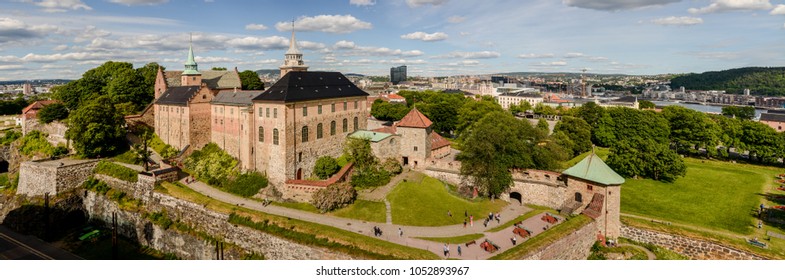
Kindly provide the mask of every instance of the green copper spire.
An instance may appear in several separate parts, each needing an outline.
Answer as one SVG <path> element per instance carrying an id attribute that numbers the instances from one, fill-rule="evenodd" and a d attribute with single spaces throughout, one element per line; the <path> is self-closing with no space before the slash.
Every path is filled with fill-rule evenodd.
<path id="1" fill-rule="evenodd" d="M 198 71 L 197 67 L 197 63 L 195 61 L 192 46 L 192 39 L 191 37 L 191 41 L 189 44 L 189 50 L 187 60 L 185 64 L 185 69 L 182 74 L 185 75 L 196 75 L 200 74 Z"/>

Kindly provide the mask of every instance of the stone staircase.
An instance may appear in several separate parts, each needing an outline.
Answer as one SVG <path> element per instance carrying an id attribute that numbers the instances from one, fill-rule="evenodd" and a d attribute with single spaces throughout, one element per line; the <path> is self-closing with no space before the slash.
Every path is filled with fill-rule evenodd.
<path id="1" fill-rule="evenodd" d="M 582 204 L 572 199 L 568 199 L 563 205 L 559 212 L 561 216 L 569 216 L 573 214 L 581 205 Z"/>

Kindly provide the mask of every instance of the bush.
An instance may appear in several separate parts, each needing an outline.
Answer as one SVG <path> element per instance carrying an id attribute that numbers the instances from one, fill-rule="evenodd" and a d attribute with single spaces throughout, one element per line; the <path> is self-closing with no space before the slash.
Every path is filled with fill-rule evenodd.
<path id="1" fill-rule="evenodd" d="M 355 201 L 357 194 L 356 190 L 351 185 L 343 183 L 345 184 L 334 184 L 318 191 L 313 195 L 312 204 L 323 212 L 334 210 L 349 205 Z"/>
<path id="2" fill-rule="evenodd" d="M 57 120 L 62 120 L 67 118 L 69 113 L 65 105 L 61 103 L 53 103 L 42 108 L 37 114 L 38 119 L 43 123 L 47 124 Z"/>
<path id="3" fill-rule="evenodd" d="M 403 169 L 399 162 L 396 159 L 392 158 L 388 158 L 383 162 L 382 167 L 386 172 L 396 175 L 401 173 Z"/>
<path id="4" fill-rule="evenodd" d="M 218 186 L 222 186 L 236 171 L 237 161 L 232 157 L 222 150 L 214 143 L 210 143 L 200 150 L 195 151 L 187 158 L 183 162 L 186 168 L 194 172 L 197 178 L 211 185 Z"/>
<path id="5" fill-rule="evenodd" d="M 0 138 L 0 144 L 3 145 L 7 145 L 18 139 L 22 137 L 22 133 L 18 131 L 14 130 L 8 130 L 2 138 Z"/>
<path id="6" fill-rule="evenodd" d="M 104 182 L 99 180 L 92 177 L 89 177 L 81 186 L 87 190 L 91 190 L 96 192 L 99 194 L 103 195 L 107 193 L 107 192 L 112 189 Z"/>
<path id="7" fill-rule="evenodd" d="M 170 145 L 164 143 L 158 136 L 154 134 L 152 139 L 151 139 L 149 144 L 151 148 L 157 152 L 163 159 L 171 158 L 177 155 L 179 151 Z"/>
<path id="8" fill-rule="evenodd" d="M 28 133 L 20 140 L 20 152 L 25 155 L 30 156 L 37 154 L 42 155 L 46 157 L 51 157 L 54 153 L 54 147 L 46 139 L 48 135 L 37 130 L 33 130 Z"/>
<path id="9" fill-rule="evenodd" d="M 382 186 L 389 183 L 391 176 L 388 172 L 383 169 L 380 169 L 373 167 L 362 170 L 358 170 L 352 175 L 351 182 L 351 186 L 358 188 L 370 188 L 375 187 Z"/>
<path id="10" fill-rule="evenodd" d="M 137 176 L 138 172 L 132 169 L 116 164 L 106 161 L 102 161 L 97 164 L 95 169 L 95 173 L 107 175 L 118 179 L 130 182 L 137 182 L 138 178 Z"/>
<path id="11" fill-rule="evenodd" d="M 223 186 L 222 189 L 228 192 L 245 197 L 250 197 L 258 193 L 262 188 L 266 188 L 268 185 L 268 180 L 266 176 L 258 172 L 249 172 L 240 175 L 236 178 L 224 184 L 224 188 Z"/>
<path id="12" fill-rule="evenodd" d="M 323 156 L 317 160 L 314 168 L 314 172 L 316 176 L 323 180 L 328 178 L 333 175 L 337 173 L 341 168 L 337 162 L 337 160 L 329 156 Z"/>

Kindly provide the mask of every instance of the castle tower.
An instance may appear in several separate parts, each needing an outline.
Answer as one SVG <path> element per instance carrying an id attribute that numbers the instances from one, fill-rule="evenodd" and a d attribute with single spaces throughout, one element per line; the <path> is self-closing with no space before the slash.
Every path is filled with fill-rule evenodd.
<path id="1" fill-rule="evenodd" d="M 432 128 L 431 130 L 432 121 L 430 120 L 415 107 L 395 125 L 397 134 L 401 135 L 400 153 L 402 162 L 406 165 L 416 167 L 424 163 L 426 159 L 430 157 L 431 153 L 431 138 Z"/>
<path id="2" fill-rule="evenodd" d="M 569 198 L 564 207 L 578 210 L 595 220 L 598 232 L 610 239 L 615 239 L 620 236 L 621 231 L 620 214 L 620 206 L 621 186 L 626 180 L 619 175 L 604 163 L 594 152 L 575 165 L 562 172 L 566 177 L 567 193 Z M 570 208 L 570 204 L 575 205 Z"/>
<path id="3" fill-rule="evenodd" d="M 182 73 L 181 78 L 181 86 L 200 86 L 202 81 L 202 77 L 200 72 L 198 70 L 197 63 L 195 62 L 193 50 L 192 45 L 192 39 L 190 44 L 189 42 L 189 50 L 187 60 L 185 64 L 185 69 Z"/>
<path id="4" fill-rule="evenodd" d="M 298 71 L 303 72 L 307 71 L 308 67 L 304 62 L 302 58 L 303 55 L 297 47 L 296 44 L 294 29 L 294 22 L 292 22 L 292 33 L 290 41 L 290 46 L 285 55 L 284 63 L 279 67 L 280 71 L 280 77 L 284 76 L 289 72 Z"/>

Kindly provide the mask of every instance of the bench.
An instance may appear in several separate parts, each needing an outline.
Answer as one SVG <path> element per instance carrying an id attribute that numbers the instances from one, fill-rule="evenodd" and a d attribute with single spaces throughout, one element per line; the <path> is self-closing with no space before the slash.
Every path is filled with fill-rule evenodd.
<path id="1" fill-rule="evenodd" d="M 464 244 L 466 245 L 464 246 L 469 247 L 469 245 L 477 244 L 476 243 L 476 242 L 477 241 L 473 240 Z"/>
<path id="2" fill-rule="evenodd" d="M 754 246 L 760 247 L 762 248 L 766 248 L 767 246 L 768 245 L 764 243 L 756 240 L 748 240 L 748 243 Z"/>

